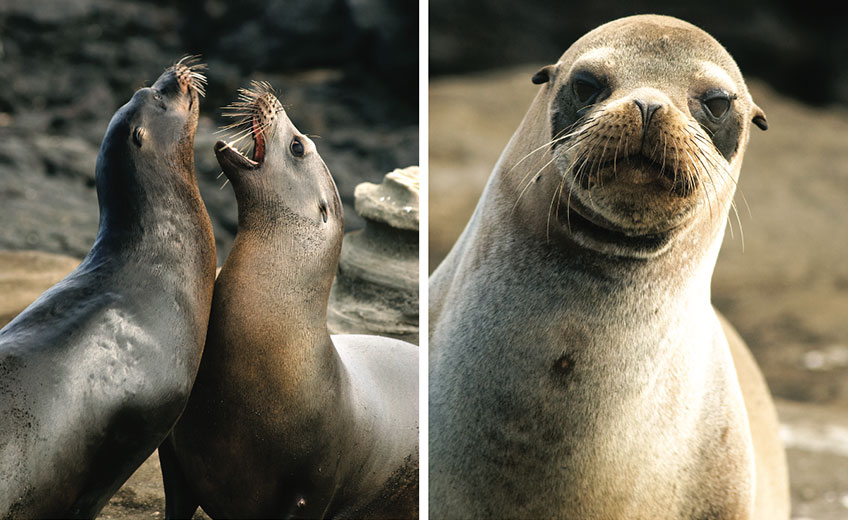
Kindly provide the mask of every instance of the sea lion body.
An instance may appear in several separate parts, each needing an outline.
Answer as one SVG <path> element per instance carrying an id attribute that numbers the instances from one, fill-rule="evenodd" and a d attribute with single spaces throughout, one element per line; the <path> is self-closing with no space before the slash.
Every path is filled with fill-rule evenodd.
<path id="1" fill-rule="evenodd" d="M 210 222 L 198 190 L 193 168 L 193 141 L 197 123 L 198 73 L 181 62 L 165 72 L 152 87 L 139 90 L 113 117 L 103 141 L 97 164 L 97 189 L 102 217 L 95 245 L 78 268 L 43 294 L 0 332 L 0 517 L 94 517 L 130 475 L 158 446 L 175 423 L 188 397 L 203 347 L 215 273 L 215 246 Z"/>
<path id="2" fill-rule="evenodd" d="M 327 302 L 340 251 L 343 232 L 342 207 L 332 178 L 311 141 L 294 127 L 267 86 L 257 85 L 257 91 L 243 91 L 251 103 L 240 107 L 247 112 L 256 142 L 254 160 L 248 159 L 223 143 L 216 144 L 216 154 L 236 193 L 239 209 L 239 227 L 235 242 L 216 282 L 206 348 L 189 404 L 168 442 L 160 448 L 168 518 L 190 516 L 199 504 L 211 517 L 277 517 L 399 518 L 417 516 L 418 422 L 417 348 L 405 342 L 372 336 L 330 336 L 327 331 Z"/>
<path id="3" fill-rule="evenodd" d="M 765 127 L 765 115 L 752 101 L 733 59 L 709 35 L 689 24 L 669 17 L 637 16 L 609 23 L 580 38 L 557 63 L 539 71 L 533 82 L 544 85 L 502 155 L 464 233 L 430 280 L 430 515 L 441 518 L 601 518 L 605 519 L 712 518 L 788 518 L 788 503 L 785 462 L 769 393 L 746 347 L 733 332 L 732 343 L 710 301 L 710 283 L 751 123 Z"/>

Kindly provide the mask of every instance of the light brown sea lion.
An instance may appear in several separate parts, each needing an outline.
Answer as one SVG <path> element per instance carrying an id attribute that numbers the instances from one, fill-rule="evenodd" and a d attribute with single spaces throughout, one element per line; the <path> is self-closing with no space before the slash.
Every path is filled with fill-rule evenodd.
<path id="1" fill-rule="evenodd" d="M 239 211 L 239 227 L 234 244 L 216 282 L 206 348 L 188 406 L 170 438 L 159 450 L 166 492 L 166 515 L 170 518 L 189 518 L 199 504 L 212 517 L 273 518 L 417 518 L 418 504 L 418 351 L 415 346 L 395 339 L 364 335 L 329 335 L 327 328 L 327 304 L 340 253 L 344 226 L 341 202 L 334 181 L 311 140 L 295 128 L 268 84 L 255 84 L 253 90 L 244 90 L 235 114 L 244 117 L 245 133 L 254 139 L 253 157 L 249 159 L 224 142 L 215 144 L 216 157 L 235 190 Z"/>
<path id="2" fill-rule="evenodd" d="M 722 240 L 752 122 L 765 130 L 765 114 L 752 100 L 736 64 L 722 46 L 698 27 L 666 16 L 635 16 L 608 23 L 580 38 L 555 64 L 542 68 L 532 79 L 542 87 L 501 157 L 467 227 L 430 282 L 430 485 L 429 508 L 433 518 L 778 519 L 789 517 L 786 465 L 773 404 L 760 372 L 738 335 L 715 311 L 710 300 L 710 280 Z"/>

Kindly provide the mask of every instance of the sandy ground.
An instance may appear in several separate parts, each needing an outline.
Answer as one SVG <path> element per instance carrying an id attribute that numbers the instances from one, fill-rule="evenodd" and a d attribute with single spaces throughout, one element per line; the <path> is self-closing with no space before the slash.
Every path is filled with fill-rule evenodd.
<path id="1" fill-rule="evenodd" d="M 98 518 L 107 519 L 129 519 L 138 520 L 165 517 L 165 502 L 158 456 L 155 452 L 134 474 L 116 494 L 102 512 Z M 209 520 L 208 516 L 199 509 L 192 518 L 196 520 L 203 519 Z"/>
<path id="2" fill-rule="evenodd" d="M 731 320 L 751 347 L 767 378 L 772 391 L 779 399 L 779 409 L 789 456 L 794 519 L 848 519 L 848 357 L 848 262 L 843 261 L 848 253 L 848 203 L 848 111 L 844 108 L 814 109 L 778 95 L 758 81 L 749 82 L 755 101 L 766 111 L 770 127 L 766 133 L 753 129 L 736 198 L 740 221 L 732 220 L 733 234 L 728 231 L 713 279 L 713 302 Z M 438 265 L 468 220 L 492 168 L 538 90 L 529 80 L 539 66 L 524 67 L 434 80 L 430 82 L 430 184 L 430 271 Z"/>

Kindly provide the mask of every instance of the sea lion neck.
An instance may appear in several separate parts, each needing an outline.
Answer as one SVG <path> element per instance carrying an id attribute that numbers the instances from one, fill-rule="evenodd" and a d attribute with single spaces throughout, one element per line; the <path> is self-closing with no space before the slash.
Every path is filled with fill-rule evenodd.
<path id="1" fill-rule="evenodd" d="M 299 326 L 327 335 L 326 318 L 328 300 L 341 248 L 341 236 L 336 240 L 325 237 L 319 223 L 315 223 L 295 213 L 274 199 L 251 199 L 250 203 L 239 201 L 239 227 L 233 247 L 224 268 L 229 270 L 231 263 L 238 264 L 238 272 L 265 273 L 269 285 L 278 288 L 273 291 L 257 296 L 263 298 L 268 309 L 281 309 L 298 308 L 297 314 L 302 321 Z"/>
<path id="2" fill-rule="evenodd" d="M 268 359 L 287 359 L 286 367 L 294 371 L 288 379 L 293 387 L 305 380 L 307 374 L 329 375 L 333 370 L 324 359 L 334 351 L 327 327 L 327 307 L 333 276 L 324 272 L 331 267 L 320 265 L 322 259 L 298 242 L 297 238 L 287 234 L 270 222 L 269 226 L 261 229 L 240 227 L 231 250 L 216 282 L 211 322 L 215 324 L 226 322 L 219 341 L 207 345 L 208 349 L 220 350 L 224 356 L 230 345 L 246 343 L 256 346 L 258 350 L 239 355 L 238 367 L 255 367 L 266 364 Z M 250 309 L 250 316 L 241 316 L 245 309 Z M 264 323 L 261 330 L 250 324 Z M 313 365 L 312 369 L 304 371 L 304 367 Z M 337 258 L 332 264 L 337 265 Z"/>
<path id="3" fill-rule="evenodd" d="M 192 228 L 199 220 L 209 221 L 200 195 L 194 168 L 194 144 L 200 97 L 193 76 L 202 77 L 179 63 L 162 74 L 152 87 L 139 89 L 126 104 L 117 111 L 110 121 L 98 154 L 95 179 L 100 211 L 100 227 L 97 240 L 103 244 L 111 241 L 121 243 L 144 241 L 146 237 L 160 235 L 176 236 L 182 231 L 187 240 L 206 239 L 206 232 L 198 233 Z"/>
<path id="4" fill-rule="evenodd" d="M 100 234 L 128 234 L 138 238 L 154 230 L 190 222 L 179 217 L 187 216 L 200 217 L 206 214 L 193 171 L 193 157 L 181 152 L 172 157 L 157 157 L 153 163 L 139 166 L 120 157 L 120 151 L 102 150 L 98 160 L 96 179 L 97 194 L 100 207 Z"/>

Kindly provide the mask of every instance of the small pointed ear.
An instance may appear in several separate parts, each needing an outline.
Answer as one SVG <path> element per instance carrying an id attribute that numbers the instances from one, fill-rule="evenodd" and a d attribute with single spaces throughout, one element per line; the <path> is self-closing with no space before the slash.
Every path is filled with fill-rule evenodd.
<path id="1" fill-rule="evenodd" d="M 755 125 L 764 131 L 768 129 L 768 124 L 765 113 L 761 108 L 754 104 L 753 117 L 752 121 Z"/>
<path id="2" fill-rule="evenodd" d="M 547 83 L 552 77 L 555 69 L 555 65 L 547 65 L 539 70 L 532 78 L 532 83 L 537 85 Z"/>
<path id="3" fill-rule="evenodd" d="M 143 141 L 145 134 L 145 130 L 140 127 L 136 127 L 132 132 L 133 143 L 140 148 L 142 147 Z"/>

